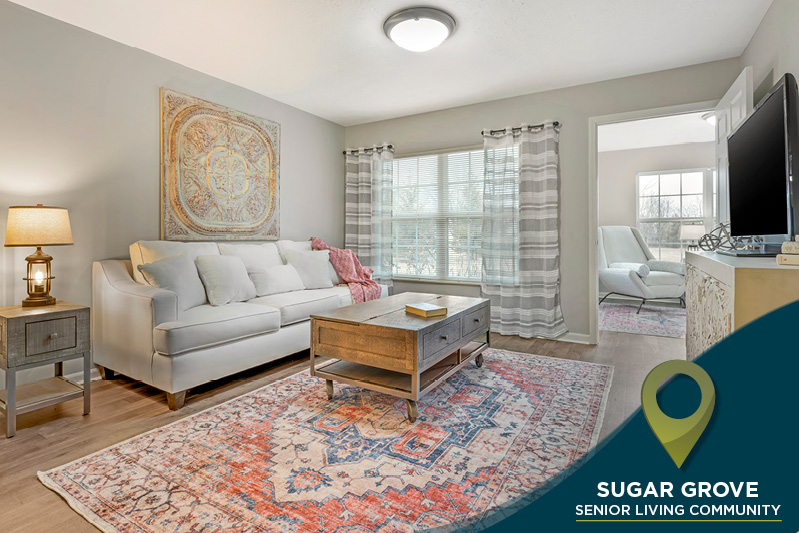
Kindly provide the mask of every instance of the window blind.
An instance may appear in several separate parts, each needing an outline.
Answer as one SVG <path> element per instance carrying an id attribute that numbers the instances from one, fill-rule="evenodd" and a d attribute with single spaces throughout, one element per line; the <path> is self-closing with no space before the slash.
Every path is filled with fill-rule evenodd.
<path id="1" fill-rule="evenodd" d="M 394 276 L 400 278 L 455 280 L 480 280 L 482 267 L 481 244 L 483 209 L 484 156 L 482 149 L 394 159 L 393 187 Z"/>

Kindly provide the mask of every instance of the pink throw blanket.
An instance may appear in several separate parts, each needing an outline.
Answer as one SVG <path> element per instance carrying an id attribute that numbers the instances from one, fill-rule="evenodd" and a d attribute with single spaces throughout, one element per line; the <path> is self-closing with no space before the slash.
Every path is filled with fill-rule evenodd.
<path id="1" fill-rule="evenodd" d="M 330 247 L 321 239 L 314 237 L 310 239 L 314 250 L 329 250 L 329 258 L 338 275 L 346 282 L 350 290 L 354 303 L 359 303 L 380 298 L 381 292 L 381 287 L 371 279 L 372 269 L 363 267 L 353 251 L 349 250 Z"/>

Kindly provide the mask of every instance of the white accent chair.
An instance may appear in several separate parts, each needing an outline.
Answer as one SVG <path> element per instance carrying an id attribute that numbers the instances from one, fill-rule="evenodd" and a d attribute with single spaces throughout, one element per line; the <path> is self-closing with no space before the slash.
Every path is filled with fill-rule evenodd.
<path id="1" fill-rule="evenodd" d="M 597 233 L 598 273 L 600 282 L 608 292 L 599 303 L 612 294 L 634 297 L 642 300 L 637 313 L 646 301 L 661 299 L 678 299 L 684 307 L 685 282 L 684 265 L 678 262 L 656 260 L 646 244 L 642 236 L 637 228 L 625 226 L 600 226 Z"/>

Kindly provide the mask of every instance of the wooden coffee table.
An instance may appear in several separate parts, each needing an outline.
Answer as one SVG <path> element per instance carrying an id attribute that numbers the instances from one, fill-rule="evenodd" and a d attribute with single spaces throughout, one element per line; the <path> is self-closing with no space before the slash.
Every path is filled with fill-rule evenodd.
<path id="1" fill-rule="evenodd" d="M 473 359 L 478 367 L 482 366 L 482 353 L 489 344 L 489 301 L 485 299 L 420 293 L 402 293 L 385 298 L 340 308 L 328 313 L 311 316 L 310 374 L 326 379 L 328 399 L 334 398 L 333 382 L 337 381 L 407 399 L 409 421 L 414 422 L 418 414 L 416 401 Z M 406 313 L 405 304 L 425 302 L 447 307 L 449 313 L 445 316 L 425 318 Z M 316 366 L 316 358 L 320 356 L 336 359 Z"/>

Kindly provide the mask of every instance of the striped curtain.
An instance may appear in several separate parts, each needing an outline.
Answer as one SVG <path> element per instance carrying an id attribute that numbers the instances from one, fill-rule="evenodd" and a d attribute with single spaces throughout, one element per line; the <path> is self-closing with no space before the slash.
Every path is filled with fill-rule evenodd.
<path id="1" fill-rule="evenodd" d="M 559 296 L 558 167 L 559 125 L 548 123 L 542 126 L 513 128 L 498 131 L 484 131 L 484 218 L 482 234 L 483 266 L 481 284 L 482 293 L 491 301 L 491 331 L 506 335 L 517 335 L 524 338 L 540 337 L 553 338 L 568 332 L 562 316 Z"/>
<path id="2" fill-rule="evenodd" d="M 393 149 L 388 145 L 377 147 L 346 151 L 345 247 L 355 252 L 362 264 L 373 269 L 372 279 L 382 284 L 391 286 L 393 267 L 392 232 Z"/>

